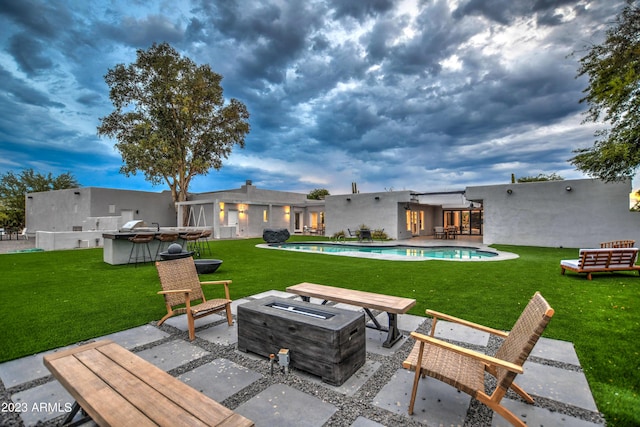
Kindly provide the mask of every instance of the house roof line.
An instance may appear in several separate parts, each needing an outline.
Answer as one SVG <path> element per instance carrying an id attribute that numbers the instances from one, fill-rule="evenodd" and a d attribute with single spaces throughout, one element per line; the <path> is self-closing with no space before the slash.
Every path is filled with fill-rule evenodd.
<path id="1" fill-rule="evenodd" d="M 460 194 L 464 195 L 466 192 L 466 190 L 458 190 L 456 191 L 452 191 L 432 192 L 420 192 L 422 193 L 415 192 L 409 193 L 413 196 L 434 195 L 441 195 L 456 194 Z"/>

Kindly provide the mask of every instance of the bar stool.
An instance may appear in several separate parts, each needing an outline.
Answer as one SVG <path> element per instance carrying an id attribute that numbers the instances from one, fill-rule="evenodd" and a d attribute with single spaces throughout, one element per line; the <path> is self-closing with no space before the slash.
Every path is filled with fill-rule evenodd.
<path id="1" fill-rule="evenodd" d="M 179 237 L 179 234 L 167 233 L 162 233 L 154 237 L 159 240 L 155 258 L 157 261 L 159 253 L 167 249 L 170 244 L 177 241 Z"/>
<path id="2" fill-rule="evenodd" d="M 198 241 L 202 233 L 198 231 L 199 232 L 188 232 L 181 237 L 187 242 L 187 251 L 193 251 L 195 257 L 200 257 L 200 245 Z"/>
<path id="3" fill-rule="evenodd" d="M 142 263 L 146 262 L 146 254 L 148 253 L 149 257 L 149 261 L 153 261 L 149 246 L 149 243 L 154 239 L 154 235 L 150 234 L 138 234 L 128 239 L 132 242 L 132 246 L 129 259 L 127 264 L 134 262 L 136 267 L 138 262 L 140 259 L 139 253 L 142 249 Z M 135 251 L 135 258 L 134 255 L 134 249 Z"/>
<path id="4" fill-rule="evenodd" d="M 206 251 L 210 256 L 211 252 L 209 245 L 209 237 L 211 237 L 212 233 L 212 231 L 207 229 L 207 230 L 202 231 L 202 232 L 199 239 L 198 238 L 198 243 L 202 251 L 200 252 L 204 253 Z"/>

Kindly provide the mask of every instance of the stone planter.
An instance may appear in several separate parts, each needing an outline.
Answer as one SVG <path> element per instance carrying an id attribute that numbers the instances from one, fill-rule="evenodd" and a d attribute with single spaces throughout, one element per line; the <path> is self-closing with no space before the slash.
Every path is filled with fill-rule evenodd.
<path id="1" fill-rule="evenodd" d="M 210 274 L 215 272 L 219 268 L 223 261 L 216 259 L 196 259 L 194 261 L 198 274 Z"/>

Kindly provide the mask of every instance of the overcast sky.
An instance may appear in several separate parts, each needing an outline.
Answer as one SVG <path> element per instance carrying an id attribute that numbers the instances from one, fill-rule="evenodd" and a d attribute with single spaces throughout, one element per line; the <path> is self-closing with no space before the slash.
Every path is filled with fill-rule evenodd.
<path id="1" fill-rule="evenodd" d="M 223 77 L 224 98 L 237 98 L 249 108 L 251 129 L 244 150 L 237 147 L 219 172 L 214 170 L 191 185 L 192 192 L 236 188 L 249 179 L 260 188 L 305 192 L 324 187 L 333 194 L 348 193 L 354 181 L 361 192 L 393 190 L 438 191 L 462 190 L 469 185 L 508 183 L 513 172 L 517 177 L 556 173 L 567 179 L 586 177 L 567 162 L 575 148 L 592 146 L 594 126 L 581 123 L 586 105 L 578 103 L 588 82 L 575 78 L 579 59 L 590 45 L 602 42 L 606 28 L 625 5 L 621 0 L 272 0 L 112 1 L 4 0 L 0 4 L 0 99 L 0 173 L 30 168 L 42 174 L 71 172 L 83 186 L 162 191 L 166 186 L 153 187 L 140 175 L 128 178 L 118 172 L 122 162 L 112 140 L 97 137 L 96 126 L 112 109 L 104 76 L 109 68 L 136 61 L 136 49 L 147 49 L 154 43 L 166 42 L 199 64 L 207 63 Z"/>

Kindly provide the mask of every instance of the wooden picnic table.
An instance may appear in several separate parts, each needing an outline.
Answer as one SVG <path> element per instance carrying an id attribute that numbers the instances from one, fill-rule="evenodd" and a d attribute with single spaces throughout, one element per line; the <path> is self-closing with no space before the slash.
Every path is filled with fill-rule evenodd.
<path id="1" fill-rule="evenodd" d="M 253 422 L 225 407 L 143 359 L 110 340 L 103 340 L 44 356 L 44 363 L 54 376 L 76 400 L 73 410 L 69 413 L 64 423 L 70 422 L 81 407 L 94 422 L 101 426 L 215 426 L 254 426 Z"/>
<path id="2" fill-rule="evenodd" d="M 323 299 L 325 304 L 329 301 L 331 301 L 363 307 L 365 311 L 372 321 L 373 325 L 367 324 L 368 327 L 383 331 L 388 332 L 387 338 L 383 344 L 383 347 L 390 348 L 403 337 L 397 326 L 397 315 L 405 313 L 415 305 L 416 301 L 412 299 L 369 292 L 348 289 L 304 282 L 286 288 L 287 292 L 293 293 L 301 296 L 303 300 L 309 301 L 311 297 Z M 371 309 L 387 312 L 389 322 L 387 328 L 383 327 L 372 314 Z"/>

